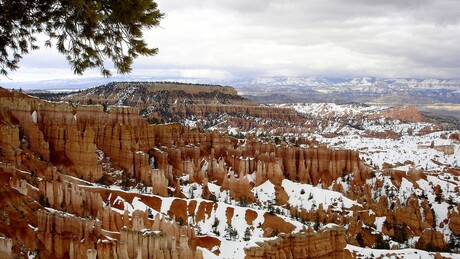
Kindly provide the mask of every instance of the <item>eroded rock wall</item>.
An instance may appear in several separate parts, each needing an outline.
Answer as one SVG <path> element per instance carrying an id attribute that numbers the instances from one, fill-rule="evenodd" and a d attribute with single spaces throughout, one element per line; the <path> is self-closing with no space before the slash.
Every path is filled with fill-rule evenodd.
<path id="1" fill-rule="evenodd" d="M 345 233 L 344 229 L 337 227 L 324 229 L 318 232 L 315 232 L 310 228 L 305 231 L 296 234 L 284 235 L 279 236 L 277 239 L 264 242 L 257 243 L 258 247 L 253 247 L 245 249 L 246 254 L 246 258 L 250 259 L 263 258 L 344 258 L 344 250 L 346 243 L 344 239 Z"/>

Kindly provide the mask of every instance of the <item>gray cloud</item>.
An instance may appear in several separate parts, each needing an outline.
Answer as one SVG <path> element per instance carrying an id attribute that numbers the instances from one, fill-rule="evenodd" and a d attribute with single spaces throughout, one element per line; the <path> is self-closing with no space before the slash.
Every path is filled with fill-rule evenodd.
<path id="1" fill-rule="evenodd" d="M 271 0 L 217 0 L 158 0 L 159 6 L 167 15 L 159 28 L 146 32 L 149 43 L 161 49 L 159 55 L 147 58 L 142 57 L 134 62 L 134 74 L 149 73 L 169 76 L 174 75 L 190 77 L 201 76 L 214 78 L 252 76 L 303 75 L 342 76 L 417 77 L 458 78 L 460 74 L 460 22 L 458 13 L 460 2 L 455 0 L 391 0 L 387 1 L 373 0 L 314 0 L 310 1 L 296 0 L 279 1 Z M 60 66 L 66 68 L 61 59 L 56 59 L 56 54 L 46 55 L 47 51 L 33 53 L 26 57 L 20 70 L 11 76 L 20 80 L 33 71 L 46 70 L 47 66 L 56 68 Z M 63 77 L 71 76 L 70 68 L 63 69 Z"/>

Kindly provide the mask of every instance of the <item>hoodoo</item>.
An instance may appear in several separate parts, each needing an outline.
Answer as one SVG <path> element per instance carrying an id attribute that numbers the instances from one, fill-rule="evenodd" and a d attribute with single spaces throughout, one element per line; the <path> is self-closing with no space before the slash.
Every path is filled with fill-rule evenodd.
<path id="1" fill-rule="evenodd" d="M 315 128 L 332 129 L 330 117 L 322 120 L 287 107 L 263 107 L 237 96 L 233 88 L 210 86 L 178 86 L 117 83 L 67 96 L 73 103 L 44 101 L 19 92 L 0 89 L 0 176 L 1 182 L 0 252 L 10 258 L 37 255 L 41 258 L 202 258 L 227 256 L 231 248 L 236 257 L 259 258 L 341 258 L 360 255 L 357 247 L 389 248 L 390 240 L 393 248 L 410 246 L 422 249 L 448 250 L 455 247 L 459 233 L 458 168 L 447 166 L 448 160 L 425 165 L 443 165 L 445 170 L 441 172 L 425 170 L 416 166 L 414 161 L 393 159 L 372 165 L 386 150 L 349 149 L 333 147 L 351 145 L 357 141 L 340 132 L 347 126 L 336 127 L 334 133 L 311 137 L 294 135 L 304 130 L 309 134 Z M 228 134 L 235 129 L 229 125 L 227 132 L 218 127 L 185 126 L 179 123 L 158 124 L 151 118 L 164 112 L 180 115 L 182 119 L 228 115 L 227 123 L 241 126 L 236 133 Z M 440 152 L 449 157 L 458 157 L 458 139 L 443 137 L 441 141 L 431 139 L 432 145 L 421 144 L 416 147 L 418 152 Z M 374 133 L 362 127 L 372 122 L 372 116 L 359 115 L 362 124 L 355 126 L 369 139 L 384 122 L 380 119 L 372 125 Z M 385 131 L 381 134 L 421 134 L 428 128 L 434 131 L 438 125 L 421 125 L 418 131 Z M 145 114 L 152 107 L 165 101 L 160 96 L 167 96 L 168 110 Z M 105 94 L 109 89 L 123 98 L 123 107 L 114 101 L 115 96 Z M 416 109 L 403 108 L 407 121 L 417 114 Z M 192 102 L 178 110 L 171 98 L 179 102 Z M 386 110 L 387 116 L 397 116 L 397 110 Z M 257 127 L 256 120 L 273 122 Z M 281 119 L 287 119 L 291 126 L 281 126 Z M 346 118 L 336 118 L 334 123 L 341 123 Z M 128 90 L 134 95 L 120 95 Z M 244 134 L 245 129 L 259 129 Z M 86 105 L 89 96 L 93 105 Z M 449 146 L 449 152 L 440 149 Z M 167 117 L 154 117 L 160 121 Z"/>

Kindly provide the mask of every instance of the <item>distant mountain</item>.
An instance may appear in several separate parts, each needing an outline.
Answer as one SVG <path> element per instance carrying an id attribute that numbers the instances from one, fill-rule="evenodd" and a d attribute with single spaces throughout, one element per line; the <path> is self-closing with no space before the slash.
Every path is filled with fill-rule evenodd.
<path id="1" fill-rule="evenodd" d="M 231 82 L 241 95 L 260 103 L 319 103 L 323 102 L 344 103 L 361 103 L 391 105 L 415 104 L 421 111 L 444 117 L 448 116 L 460 118 L 460 80 L 428 79 L 397 79 L 364 77 L 348 79 L 319 77 L 273 77 L 264 78 L 237 80 Z"/>
<path id="2" fill-rule="evenodd" d="M 27 82 L 5 81 L 0 81 L 0 86 L 5 87 L 11 89 L 21 89 L 29 91 L 42 90 L 67 90 L 84 89 L 104 84 L 119 79 L 111 78 L 105 78 L 101 77 L 99 78 L 90 78 L 68 79 L 56 79 L 52 80 L 32 81 Z"/>
<path id="3" fill-rule="evenodd" d="M 382 78 L 368 77 L 348 78 L 326 77 L 291 77 L 287 76 L 231 79 L 223 80 L 219 80 L 200 78 L 169 78 L 153 76 L 115 76 L 110 78 L 99 77 L 75 79 L 60 79 L 41 81 L 20 82 L 10 81 L 0 81 L 0 85 L 10 88 L 41 89 L 52 89 L 85 88 L 100 85 L 114 81 L 170 81 L 188 83 L 195 83 L 216 84 L 234 86 L 239 88 L 252 87 L 257 87 L 284 86 L 297 87 L 319 88 L 344 87 L 348 88 L 361 89 L 369 87 L 374 88 L 393 89 L 397 90 L 402 88 L 405 89 L 450 89 L 456 91 L 460 91 L 460 79 L 425 79 L 403 78 Z"/>
<path id="4" fill-rule="evenodd" d="M 395 89 L 400 87 L 407 88 L 430 88 L 449 89 L 460 90 L 460 80 L 448 79 L 410 79 L 388 78 L 362 77 L 349 79 L 345 78 L 315 77 L 267 77 L 265 78 L 257 78 L 247 79 L 231 80 L 232 84 L 236 86 L 294 86 L 317 87 L 335 87 L 339 86 L 346 87 L 369 87 L 388 88 Z"/>
<path id="5" fill-rule="evenodd" d="M 107 83 L 113 81 L 170 81 L 186 83 L 216 84 L 234 87 L 241 95 L 260 103 L 288 103 L 323 102 L 346 103 L 354 102 L 391 105 L 410 104 L 418 105 L 423 110 L 433 110 L 433 105 L 437 106 L 434 111 L 442 110 L 442 114 L 456 115 L 460 110 L 460 79 L 439 79 L 385 78 L 366 77 L 352 78 L 317 77 L 283 77 L 245 78 L 222 80 L 215 80 L 199 78 L 160 78 L 152 76 L 117 76 L 112 78 L 93 78 L 32 82 L 22 83 L 0 82 L 0 84 L 9 88 L 36 89 L 83 89 Z M 438 108 L 440 104 L 444 107 L 447 103 L 449 107 Z M 455 106 L 452 111 L 451 104 Z"/>
<path id="6" fill-rule="evenodd" d="M 271 103 L 280 101 L 283 102 L 337 102 L 341 103 L 354 102 L 393 103 L 397 104 L 408 103 L 417 104 L 440 103 L 451 103 L 460 104 L 460 80 L 422 79 L 387 79 L 366 77 L 347 79 L 315 77 L 273 77 L 271 78 L 264 78 L 241 80 L 232 82 L 241 94 L 246 95 L 257 101 L 264 103 Z"/>

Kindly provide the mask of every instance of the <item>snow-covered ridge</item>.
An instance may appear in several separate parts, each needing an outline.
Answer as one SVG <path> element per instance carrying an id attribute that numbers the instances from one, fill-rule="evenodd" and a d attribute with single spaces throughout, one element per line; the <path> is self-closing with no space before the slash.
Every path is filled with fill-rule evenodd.
<path id="1" fill-rule="evenodd" d="M 369 87 L 392 88 L 404 88 L 447 89 L 457 90 L 460 86 L 460 80 L 456 79 L 415 79 L 393 78 L 380 78 L 368 77 L 346 78 L 313 77 L 312 77 L 267 77 L 263 78 L 257 78 L 251 79 L 235 80 L 234 84 L 238 86 L 299 86 L 322 87 Z"/>
<path id="2" fill-rule="evenodd" d="M 306 103 L 304 104 L 282 104 L 278 106 L 283 107 L 289 107 L 294 109 L 298 112 L 304 114 L 310 115 L 316 117 L 323 117 L 327 115 L 335 117 L 344 117 L 342 116 L 354 117 L 368 113 L 379 112 L 389 107 L 382 106 L 370 105 L 358 104 L 346 104 L 340 105 L 332 103 Z"/>

